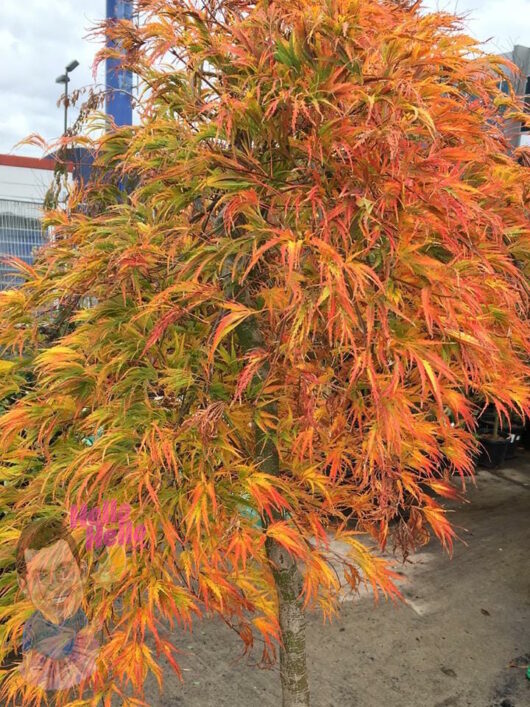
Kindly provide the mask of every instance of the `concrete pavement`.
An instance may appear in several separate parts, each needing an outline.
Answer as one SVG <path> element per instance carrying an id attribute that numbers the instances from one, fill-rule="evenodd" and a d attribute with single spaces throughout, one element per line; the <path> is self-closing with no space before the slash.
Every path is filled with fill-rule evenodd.
<path id="1" fill-rule="evenodd" d="M 468 491 L 469 504 L 454 506 L 453 522 L 460 527 L 459 534 L 466 544 L 457 542 L 452 560 L 448 558 L 434 541 L 400 568 L 405 577 L 401 588 L 409 604 L 397 606 L 382 601 L 377 607 L 367 594 L 342 602 L 339 618 L 331 625 L 324 625 L 317 614 L 309 616 L 308 650 L 313 707 L 530 707 L 530 682 L 524 675 L 530 659 L 530 456 L 520 457 L 500 472 L 478 471 L 477 486 Z M 169 669 L 165 670 L 165 682 L 162 696 L 154 682 L 150 683 L 145 697 L 153 707 L 172 705 L 187 707 L 280 707 L 281 701 L 278 669 L 260 670 L 248 658 L 241 659 L 241 644 L 237 636 L 218 620 L 205 620 L 195 625 L 194 633 L 174 636 L 177 644 L 185 653 L 181 658 L 185 683 L 183 687 Z"/>

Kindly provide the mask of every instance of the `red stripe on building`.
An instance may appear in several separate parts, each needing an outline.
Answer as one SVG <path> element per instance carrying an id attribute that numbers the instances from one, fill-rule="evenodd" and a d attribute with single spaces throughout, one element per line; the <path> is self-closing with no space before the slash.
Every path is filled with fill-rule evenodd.
<path id="1" fill-rule="evenodd" d="M 25 157 L 12 155 L 0 154 L 0 166 L 8 166 L 25 168 L 46 170 L 53 171 L 56 165 L 56 160 L 48 158 L 39 158 Z M 67 167 L 69 172 L 73 172 L 73 164 L 68 162 Z"/>

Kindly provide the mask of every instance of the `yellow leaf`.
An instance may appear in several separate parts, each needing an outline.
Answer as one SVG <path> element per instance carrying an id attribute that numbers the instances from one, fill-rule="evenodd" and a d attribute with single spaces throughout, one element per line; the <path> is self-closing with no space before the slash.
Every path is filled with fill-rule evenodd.
<path id="1" fill-rule="evenodd" d="M 16 365 L 16 362 L 7 360 L 0 360 L 0 375 L 4 375 L 10 373 Z"/>
<path id="2" fill-rule="evenodd" d="M 217 328 L 215 333 L 208 357 L 208 361 L 211 363 L 217 347 L 222 339 L 248 317 L 253 315 L 255 313 L 243 306 L 230 305 L 235 310 L 224 316 Z"/>

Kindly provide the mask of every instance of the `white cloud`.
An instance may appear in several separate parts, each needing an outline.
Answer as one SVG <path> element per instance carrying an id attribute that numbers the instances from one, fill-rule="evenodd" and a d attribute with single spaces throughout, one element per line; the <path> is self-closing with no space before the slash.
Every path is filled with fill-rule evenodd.
<path id="1" fill-rule="evenodd" d="M 93 84 L 91 72 L 93 59 L 99 44 L 88 40 L 87 33 L 105 16 L 105 0 L 0 0 L 1 7 L 0 48 L 0 94 L 2 101 L 0 116 L 0 152 L 11 152 L 17 142 L 32 132 L 40 133 L 47 140 L 59 137 L 63 128 L 63 111 L 56 104 L 63 88 L 54 81 L 72 59 L 77 59 L 81 64 L 71 76 L 71 89 Z M 483 41 L 493 38 L 487 46 L 491 51 L 506 52 L 516 43 L 530 46 L 530 0 L 423 0 L 425 10 L 440 9 L 468 13 L 467 32 Z M 17 150 L 18 154 L 40 154 L 34 149 L 26 146 Z M 70 111 L 70 120 L 75 119 L 75 111 Z"/>
<path id="2" fill-rule="evenodd" d="M 92 63 L 99 44 L 87 37 L 88 33 L 105 15 L 105 0 L 1 0 L 0 57 L 0 93 L 2 104 L 0 115 L 0 152 L 13 152 L 15 144 L 32 132 L 37 132 L 49 140 L 56 138 L 62 133 L 64 116 L 63 107 L 58 107 L 57 102 L 63 90 L 63 86 L 55 83 L 55 79 L 64 72 L 65 65 L 76 58 L 81 64 L 71 75 L 70 91 L 93 84 Z M 16 149 L 15 153 L 40 156 L 40 151 L 28 146 Z M 78 112 L 74 109 L 69 111 L 69 123 L 75 119 Z"/>
<path id="3" fill-rule="evenodd" d="M 423 0 L 423 8 L 433 11 L 438 9 L 466 16 L 465 24 L 467 33 L 485 43 L 487 50 L 496 53 L 510 52 L 515 44 L 530 46 L 530 0 Z"/>

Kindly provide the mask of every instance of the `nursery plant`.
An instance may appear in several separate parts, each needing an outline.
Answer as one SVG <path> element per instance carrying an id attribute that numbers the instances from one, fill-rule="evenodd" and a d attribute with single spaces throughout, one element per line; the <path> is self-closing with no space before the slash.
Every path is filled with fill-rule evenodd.
<path id="1" fill-rule="evenodd" d="M 442 502 L 459 496 L 462 484 L 451 479 L 471 475 L 476 447 L 473 398 L 493 403 L 500 416 L 529 414 L 528 351 L 529 171 L 501 133 L 505 119 L 528 120 L 514 94 L 502 95 L 497 84 L 516 67 L 484 51 L 451 14 L 422 12 L 419 2 L 380 0 L 139 0 L 139 25 L 122 20 L 103 30 L 116 41 L 99 56 L 121 55 L 142 86 L 138 125 L 67 139 L 95 151 L 92 181 L 72 189 L 67 207 L 49 211 L 44 221 L 54 236 L 33 266 L 12 262 L 26 282 L 0 294 L 0 393 L 9 397 L 31 371 L 31 381 L 0 415 L 0 476 L 1 480 L 0 563 L 9 567 L 22 526 L 33 517 L 67 517 L 73 505 L 95 507 L 110 499 L 130 505 L 132 522 L 147 529 L 142 550 L 128 551 L 116 572 L 89 584 L 86 609 L 104 635 L 90 699 L 59 693 L 53 699 L 72 704 L 141 703 L 148 672 L 161 682 L 163 658 L 178 672 L 181 634 L 200 615 L 218 615 L 239 634 L 246 650 L 259 643 L 265 663 L 279 655 L 284 707 L 310 705 L 305 639 L 306 611 L 317 608 L 332 617 L 345 586 L 355 591 L 363 581 L 392 599 L 400 596 L 393 570 L 378 552 L 388 545 L 409 553 L 435 534 L 449 552 L 455 536 Z M 7 570 L 0 579 L 0 654 L 17 645 L 30 608 L 18 590 L 15 573 Z M 46 701 L 12 670 L 3 673 L 3 700 Z"/>
<path id="2" fill-rule="evenodd" d="M 477 417 L 478 427 L 476 435 L 480 443 L 480 452 L 477 458 L 477 465 L 492 468 L 496 468 L 517 456 L 517 447 L 521 444 L 524 431 L 524 424 L 520 417 L 515 414 L 511 414 L 508 420 L 503 421 L 505 426 L 501 429 L 501 417 L 495 407 L 491 407 Z"/>
<path id="3" fill-rule="evenodd" d="M 480 442 L 481 450 L 477 460 L 478 465 L 493 468 L 497 467 L 504 462 L 508 448 L 511 443 L 510 437 L 508 433 L 500 430 L 500 418 L 498 412 L 494 409 L 493 417 L 489 426 L 479 430 L 477 436 Z"/>

